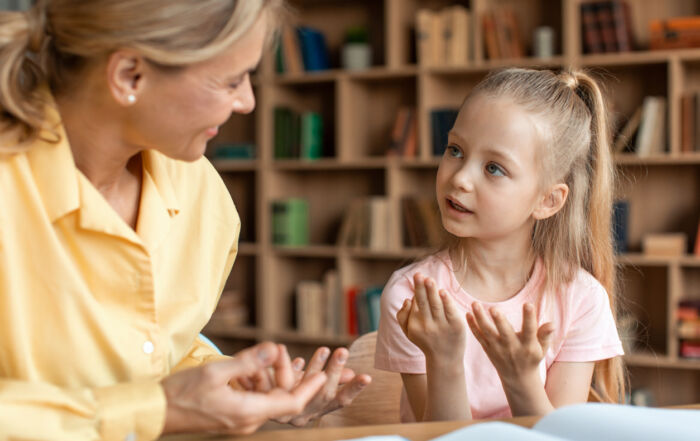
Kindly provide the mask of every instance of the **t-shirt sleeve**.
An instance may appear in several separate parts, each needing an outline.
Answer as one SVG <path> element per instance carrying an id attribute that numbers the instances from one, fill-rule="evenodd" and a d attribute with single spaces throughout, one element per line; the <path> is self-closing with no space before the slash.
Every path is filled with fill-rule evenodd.
<path id="1" fill-rule="evenodd" d="M 589 275 L 584 282 L 579 283 L 572 295 L 570 318 L 562 346 L 555 360 L 562 362 L 586 362 L 602 360 L 624 354 L 611 309 L 607 293 L 603 286 L 596 279 Z"/>
<path id="2" fill-rule="evenodd" d="M 406 298 L 412 298 L 414 294 L 412 280 L 400 271 L 393 274 L 383 291 L 380 303 L 380 316 L 375 355 L 375 368 L 394 372 L 420 374 L 425 373 L 425 360 L 423 352 L 405 336 L 396 317 L 396 315 Z"/>

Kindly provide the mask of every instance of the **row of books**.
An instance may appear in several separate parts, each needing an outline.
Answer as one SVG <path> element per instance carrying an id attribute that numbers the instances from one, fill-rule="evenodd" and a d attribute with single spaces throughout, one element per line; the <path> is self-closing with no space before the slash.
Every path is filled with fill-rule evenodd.
<path id="1" fill-rule="evenodd" d="M 680 356 L 686 358 L 691 358 L 700 359 L 700 299 L 686 299 L 680 301 L 677 310 L 677 333 L 679 340 L 679 344 Z"/>
<path id="2" fill-rule="evenodd" d="M 372 196 L 368 197 L 358 198 L 351 201 L 341 223 L 337 241 L 338 246 L 359 247 L 375 250 L 387 250 L 400 248 L 401 237 L 398 228 L 397 209 L 393 200 L 380 196 Z"/>
<path id="3" fill-rule="evenodd" d="M 417 10 L 415 19 L 417 60 L 419 65 L 430 66 L 459 65 L 467 64 L 471 57 L 471 15 L 468 9 L 460 5 L 453 5 L 440 10 L 422 9 Z"/>
<path id="4" fill-rule="evenodd" d="M 633 153 L 641 157 L 662 153 L 666 151 L 666 99 L 662 96 L 646 96 L 641 104 L 626 122 L 616 136 L 614 143 L 614 151 L 620 153 Z"/>
<path id="5" fill-rule="evenodd" d="M 272 244 L 280 246 L 304 246 L 309 244 L 309 208 L 308 203 L 304 198 L 289 198 L 276 200 L 271 202 L 272 218 Z"/>
<path id="6" fill-rule="evenodd" d="M 623 0 L 615 0 L 611 1 L 587 1 L 582 3 L 580 7 L 582 40 L 584 53 L 599 53 L 622 52 L 634 50 L 635 46 L 629 4 Z"/>
<path id="7" fill-rule="evenodd" d="M 286 26 L 281 31 L 279 44 L 277 45 L 276 58 L 276 71 L 279 73 L 289 73 L 296 74 L 308 71 L 316 71 L 330 69 L 330 64 L 328 50 L 325 37 L 321 32 L 313 28 L 307 27 L 296 27 Z"/>
<path id="8" fill-rule="evenodd" d="M 274 109 L 274 159 L 290 159 L 294 158 L 312 160 L 320 158 L 323 152 L 323 119 L 319 113 L 310 111 L 299 113 L 288 107 L 281 106 Z"/>
<path id="9" fill-rule="evenodd" d="M 363 288 L 355 285 L 342 289 L 337 270 L 332 269 L 325 272 L 321 281 L 313 280 L 303 280 L 296 285 L 295 294 L 294 323 L 298 331 L 310 335 L 358 335 L 377 330 L 379 321 L 381 286 L 374 286 Z"/>
<path id="10" fill-rule="evenodd" d="M 493 8 L 482 15 L 482 23 L 486 57 L 491 60 L 498 59 L 521 58 L 525 56 L 525 50 L 522 37 L 520 33 L 519 24 L 514 11 L 509 5 L 493 6 Z"/>
<path id="11" fill-rule="evenodd" d="M 684 93 L 681 97 L 681 152 L 700 152 L 700 91 Z"/>

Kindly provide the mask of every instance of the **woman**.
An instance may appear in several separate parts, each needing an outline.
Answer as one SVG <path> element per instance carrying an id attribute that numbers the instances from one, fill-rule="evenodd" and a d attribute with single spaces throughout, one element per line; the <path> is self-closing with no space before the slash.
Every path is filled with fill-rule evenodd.
<path id="1" fill-rule="evenodd" d="M 343 370 L 347 349 L 336 350 L 323 370 L 331 351 L 321 347 L 310 361 L 305 373 L 294 368 L 284 347 L 265 342 L 224 361 L 196 336 L 210 318 L 236 255 L 240 221 L 227 190 L 213 167 L 202 157 L 207 142 L 232 113 L 249 113 L 256 106 L 248 75 L 258 65 L 264 46 L 284 8 L 280 0 L 40 0 L 29 13 L 0 12 L 0 263 L 0 439 L 153 439 L 163 434 L 187 431 L 251 433 L 269 418 L 300 424 L 351 401 L 371 379 Z"/>

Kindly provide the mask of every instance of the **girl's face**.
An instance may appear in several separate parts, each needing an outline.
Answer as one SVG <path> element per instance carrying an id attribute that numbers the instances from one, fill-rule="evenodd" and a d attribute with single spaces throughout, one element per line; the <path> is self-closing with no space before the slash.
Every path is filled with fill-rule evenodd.
<path id="1" fill-rule="evenodd" d="M 190 161 L 198 159 L 204 154 L 207 142 L 217 134 L 219 127 L 229 119 L 232 113 L 250 113 L 255 108 L 255 99 L 248 74 L 257 66 L 262 54 L 266 30 L 265 20 L 260 18 L 251 29 L 228 49 L 212 59 L 186 67 L 183 71 L 172 73 L 159 71 L 153 67 L 147 72 L 148 86 L 133 109 L 139 107 L 138 112 L 133 114 L 131 141 L 143 148 L 155 149 L 172 158 Z"/>
<path id="2" fill-rule="evenodd" d="M 437 171 L 436 190 L 443 225 L 446 230 L 457 237 L 487 240 L 507 239 L 530 234 L 534 221 L 532 214 L 542 197 L 536 153 L 539 140 L 538 128 L 540 121 L 510 99 L 475 96 L 462 108 L 448 137 L 448 145 Z"/>

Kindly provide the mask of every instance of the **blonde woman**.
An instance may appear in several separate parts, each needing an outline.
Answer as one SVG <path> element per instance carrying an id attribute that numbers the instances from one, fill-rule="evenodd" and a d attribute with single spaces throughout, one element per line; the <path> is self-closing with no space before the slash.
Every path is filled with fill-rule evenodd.
<path id="1" fill-rule="evenodd" d="M 403 420 L 434 420 L 543 415 L 560 406 L 595 399 L 616 403 L 624 398 L 624 378 L 620 355 L 623 351 L 616 327 L 615 266 L 611 241 L 611 215 L 613 176 L 607 110 L 598 83 L 585 72 L 509 69 L 490 74 L 470 92 L 459 112 L 437 172 L 436 192 L 444 229 L 451 235 L 451 244 L 440 252 L 394 273 L 383 292 L 375 362 L 378 368 L 401 372 L 405 391 L 401 406 Z"/>
<path id="2" fill-rule="evenodd" d="M 215 170 L 202 156 L 206 145 L 232 113 L 249 113 L 256 106 L 248 74 L 255 68 L 285 6 L 278 0 L 41 0 L 27 13 L 0 11 L 0 439 L 149 440 L 168 433 L 197 431 L 251 433 L 270 417 L 299 425 L 351 401 L 370 380 L 343 368 L 348 350 L 318 349 L 304 373 L 302 359 L 292 364 L 284 346 L 264 343 L 223 361 L 197 335 L 210 317 L 236 256 L 240 221 L 229 194 Z"/>

